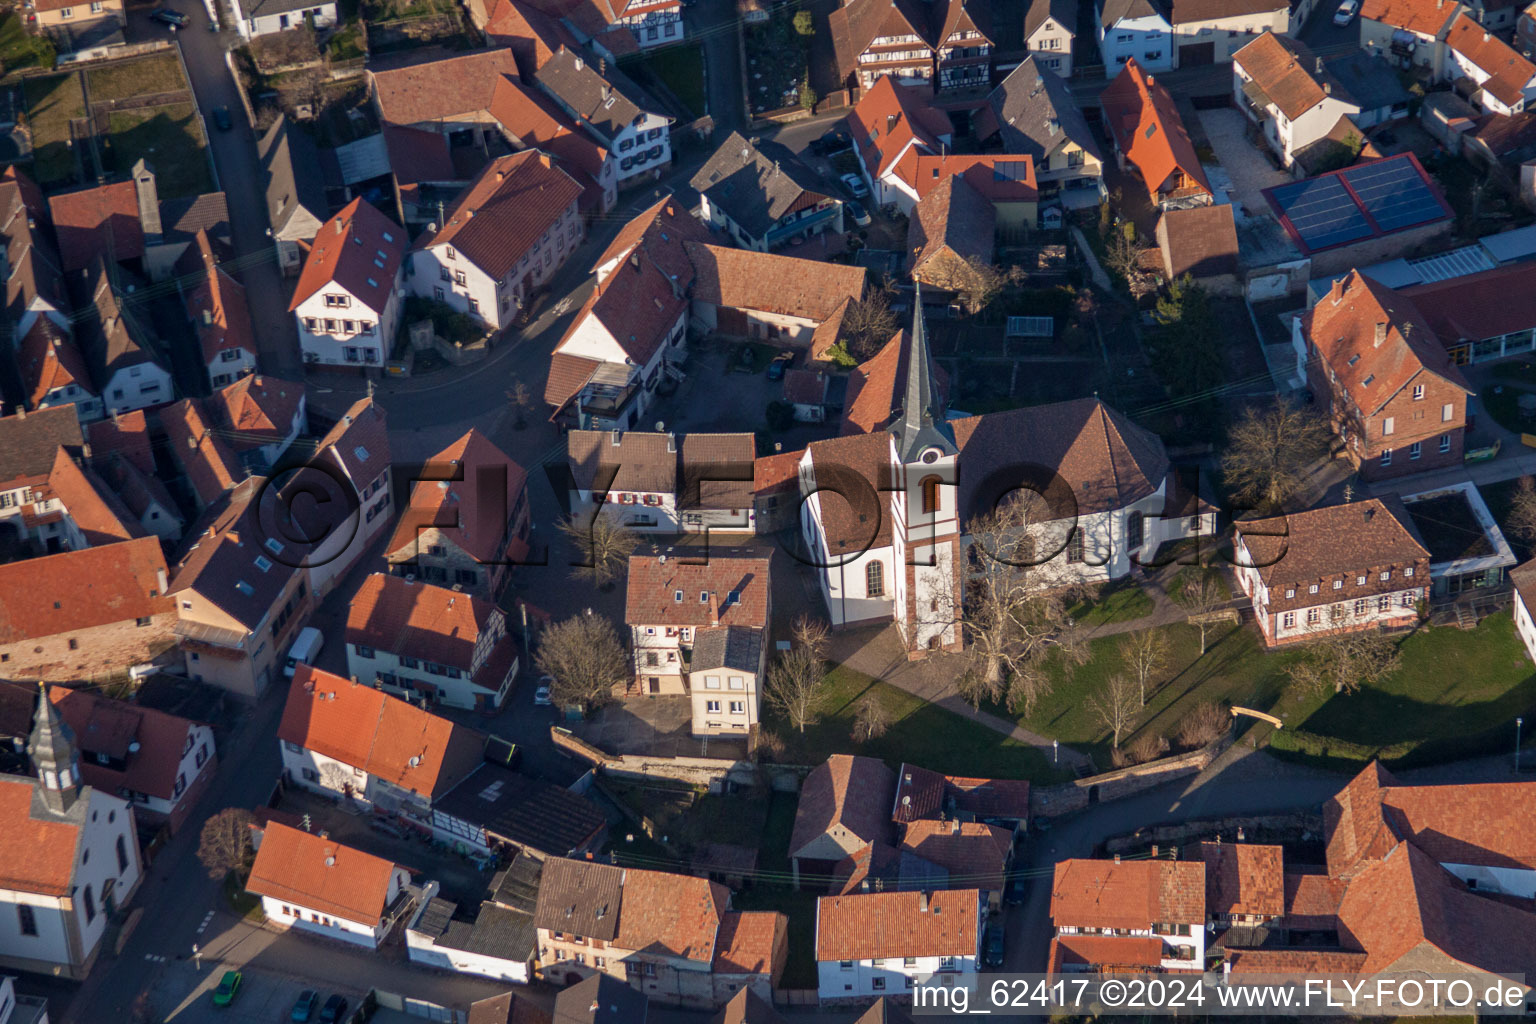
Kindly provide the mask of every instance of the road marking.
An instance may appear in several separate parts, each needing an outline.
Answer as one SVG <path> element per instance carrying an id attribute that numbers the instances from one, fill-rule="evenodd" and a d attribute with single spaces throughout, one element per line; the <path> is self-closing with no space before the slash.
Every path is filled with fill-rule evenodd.
<path id="1" fill-rule="evenodd" d="M 199 935 L 205 931 L 214 915 L 214 911 L 211 910 L 206 913 L 204 918 L 196 930 Z"/>

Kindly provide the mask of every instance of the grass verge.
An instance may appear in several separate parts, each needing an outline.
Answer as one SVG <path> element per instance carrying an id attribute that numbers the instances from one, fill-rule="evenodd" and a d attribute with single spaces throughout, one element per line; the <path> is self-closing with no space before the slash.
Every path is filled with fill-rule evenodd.
<path id="1" fill-rule="evenodd" d="M 223 883 L 223 894 L 231 910 L 246 920 L 260 924 L 265 917 L 262 907 L 261 898 L 246 891 L 244 880 L 239 873 L 232 871 L 226 874 Z"/>
<path id="2" fill-rule="evenodd" d="M 106 64 L 87 71 L 87 83 L 93 104 L 115 99 L 122 99 L 188 89 L 179 61 L 172 52 L 163 52 L 154 55 Z"/>
<path id="3" fill-rule="evenodd" d="M 29 78 L 23 83 L 22 94 L 34 145 L 33 177 L 42 187 L 59 186 L 75 181 L 75 155 L 70 143 L 70 120 L 85 116 L 84 95 L 77 73 Z"/>

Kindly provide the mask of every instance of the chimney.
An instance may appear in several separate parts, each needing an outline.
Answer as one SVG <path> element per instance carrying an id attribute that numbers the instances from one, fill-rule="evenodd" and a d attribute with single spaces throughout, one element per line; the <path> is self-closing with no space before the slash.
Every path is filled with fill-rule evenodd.
<path id="1" fill-rule="evenodd" d="M 1375 326 L 1374 343 L 1374 347 L 1379 348 L 1384 342 L 1387 336 L 1388 324 L 1384 322 L 1378 322 Z"/>
<path id="2" fill-rule="evenodd" d="M 615 447 L 621 447 L 622 431 L 616 429 L 611 431 L 611 445 Z"/>
<path id="3" fill-rule="evenodd" d="M 1237 832 L 1237 841 L 1240 843 L 1245 841 L 1245 831 L 1243 827 L 1239 826 Z"/>
<path id="4" fill-rule="evenodd" d="M 677 452 L 676 439 L 674 434 L 669 432 L 667 435 L 667 450 L 669 454 L 674 454 Z"/>
<path id="5" fill-rule="evenodd" d="M 1160 854 L 1160 847 L 1156 844 L 1151 845 L 1151 857 L 1156 860 Z"/>
<path id="6" fill-rule="evenodd" d="M 718 627 L 720 623 L 719 616 L 718 597 L 716 593 L 712 591 L 709 598 L 711 626 Z"/>
<path id="7" fill-rule="evenodd" d="M 157 592 L 162 596 L 168 591 L 168 577 L 166 569 L 162 568 L 156 569 Z"/>
<path id="8" fill-rule="evenodd" d="M 951 821 L 951 835 L 959 835 L 961 832 L 961 823 L 958 818 Z"/>
<path id="9" fill-rule="evenodd" d="M 18 420 L 24 420 L 26 416 L 26 410 L 24 406 L 18 406 L 15 415 Z"/>
<path id="10" fill-rule="evenodd" d="M 147 240 L 158 241 L 162 233 L 158 195 L 155 173 L 142 158 L 134 164 L 132 169 L 140 222 Z"/>
<path id="11" fill-rule="evenodd" d="M 919 912 L 926 913 L 929 909 L 929 897 L 927 892 L 919 891 Z"/>
<path id="12" fill-rule="evenodd" d="M 1114 864 L 1119 865 L 1121 860 L 1121 856 L 1117 852 L 1114 856 L 1113 860 Z"/>
<path id="13" fill-rule="evenodd" d="M 1322 57 L 1317 57 L 1315 60 L 1315 73 L 1321 75 L 1324 70 L 1324 62 Z"/>
<path id="14" fill-rule="evenodd" d="M 1323 84 L 1323 88 L 1325 95 L 1331 96 L 1331 83 L 1326 81 Z"/>
<path id="15" fill-rule="evenodd" d="M 1338 305 L 1342 300 L 1344 289 L 1343 278 L 1336 278 L 1330 289 L 1329 296 L 1333 305 Z"/>

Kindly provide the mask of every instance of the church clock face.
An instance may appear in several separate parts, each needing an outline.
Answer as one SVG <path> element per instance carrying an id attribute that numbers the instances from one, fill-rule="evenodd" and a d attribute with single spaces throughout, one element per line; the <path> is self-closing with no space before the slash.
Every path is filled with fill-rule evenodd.
<path id="1" fill-rule="evenodd" d="M 922 453 L 921 460 L 924 464 L 932 464 L 936 462 L 940 456 L 940 451 L 936 448 L 929 448 Z"/>

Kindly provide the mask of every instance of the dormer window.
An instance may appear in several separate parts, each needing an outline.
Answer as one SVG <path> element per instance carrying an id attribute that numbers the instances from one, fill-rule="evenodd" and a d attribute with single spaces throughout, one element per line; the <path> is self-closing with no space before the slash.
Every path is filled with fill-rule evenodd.
<path id="1" fill-rule="evenodd" d="M 674 603 L 682 603 L 684 595 L 682 590 L 674 590 Z"/>
<path id="2" fill-rule="evenodd" d="M 700 603 L 704 604 L 708 603 L 709 595 L 709 591 L 700 591 Z"/>

